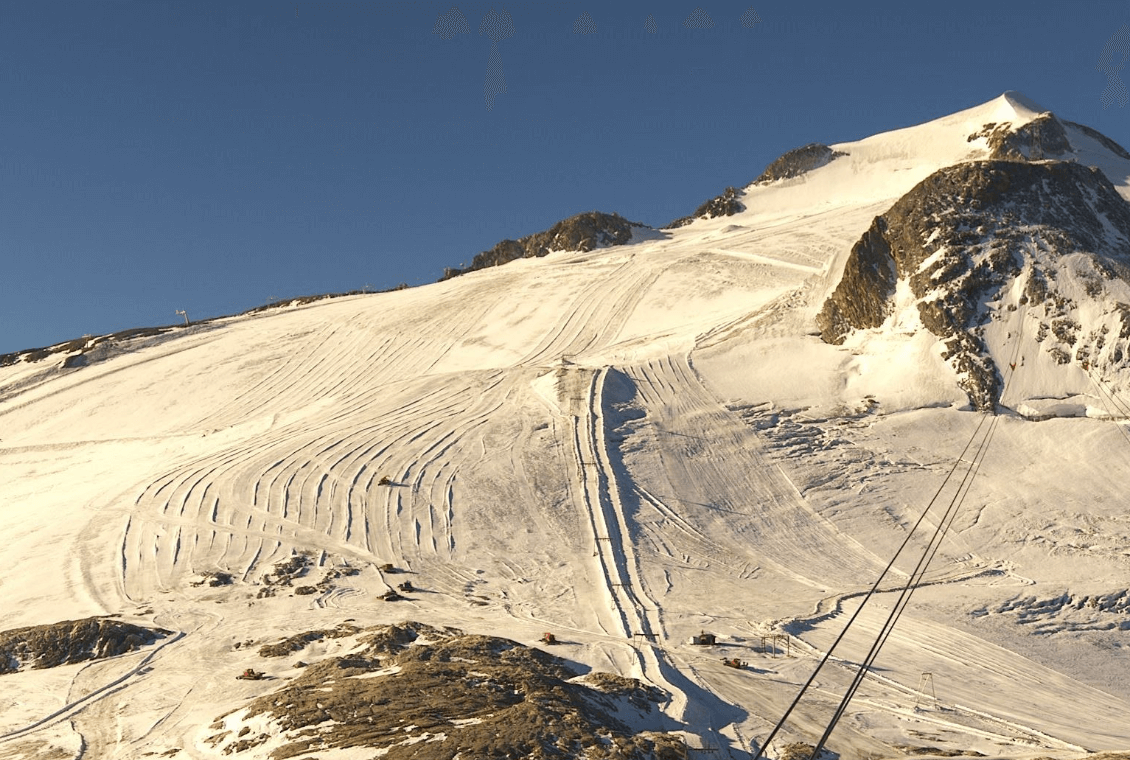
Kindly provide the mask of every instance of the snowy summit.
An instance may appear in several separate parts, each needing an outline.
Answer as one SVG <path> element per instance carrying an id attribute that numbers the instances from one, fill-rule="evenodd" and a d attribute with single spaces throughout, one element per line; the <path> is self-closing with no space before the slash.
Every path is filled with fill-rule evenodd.
<path id="1" fill-rule="evenodd" d="M 1104 136 L 1010 91 L 980 107 L 858 141 L 801 147 L 662 230 L 595 212 L 484 253 L 474 266 L 425 287 L 299 302 L 199 324 L 87 338 L 0 357 L 0 503 L 7 537 L 0 549 L 0 758 L 641 758 L 807 758 L 816 744 L 840 757 L 960 756 L 1077 758 L 1091 751 L 1130 751 L 1130 526 L 1120 472 L 1130 453 L 1130 153 Z"/>

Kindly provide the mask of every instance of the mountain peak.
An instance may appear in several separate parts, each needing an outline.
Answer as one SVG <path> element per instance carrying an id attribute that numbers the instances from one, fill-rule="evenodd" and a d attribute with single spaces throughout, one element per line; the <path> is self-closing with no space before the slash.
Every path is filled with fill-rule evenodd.
<path id="1" fill-rule="evenodd" d="M 992 102 L 996 105 L 1012 109 L 1016 116 L 1022 118 L 1032 118 L 1049 110 L 1042 106 L 1018 91 L 1008 90 Z"/>

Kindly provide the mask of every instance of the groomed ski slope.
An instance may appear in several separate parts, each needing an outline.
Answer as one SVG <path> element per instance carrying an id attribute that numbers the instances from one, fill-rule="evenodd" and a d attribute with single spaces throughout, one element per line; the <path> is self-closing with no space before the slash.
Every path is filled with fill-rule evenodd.
<path id="1" fill-rule="evenodd" d="M 0 759 L 48 746 L 74 757 L 131 757 L 178 748 L 189 757 L 221 756 L 201 740 L 210 722 L 278 683 L 233 681 L 231 674 L 263 662 L 237 641 L 268 641 L 352 618 L 363 624 L 411 619 L 534 642 L 549 630 L 561 641 L 553 652 L 581 665 L 644 679 L 670 694 L 655 728 L 687 731 L 689 746 L 746 752 L 767 734 L 939 485 L 978 424 L 929 338 L 896 329 L 841 348 L 820 344 L 812 321 L 851 247 L 876 214 L 934 168 L 976 155 L 981 146 L 953 136 L 987 121 L 1032 118 L 1019 99 L 1007 95 L 971 111 L 908 130 L 836 147 L 851 154 L 805 177 L 747 192 L 747 211 L 594 253 L 555 253 L 407 291 L 342 298 L 209 323 L 148 340 L 87 367 L 63 370 L 60 359 L 0 369 L 0 505 L 7 534 L 0 551 L 5 628 L 114 613 L 178 632 L 159 648 L 96 663 L 0 676 Z M 1118 477 L 1130 445 L 1117 423 L 1082 418 L 1035 423 L 1006 419 L 929 577 L 829 745 L 844 757 L 897 754 L 894 745 L 935 746 L 1013 758 L 1130 747 L 1130 687 L 1115 675 L 1129 664 L 1122 617 L 1098 609 L 1089 628 L 1046 614 L 1041 636 L 1030 635 L 1014 610 L 1068 594 L 1110 594 L 1130 587 L 1130 531 Z M 891 599 L 881 593 L 782 736 L 782 741 L 816 740 Z M 296 552 L 308 552 L 317 574 L 348 566 L 362 571 L 310 596 L 259 596 L 264 575 Z M 393 605 L 376 599 L 403 577 L 379 569 L 387 562 L 404 571 L 421 592 Z M 792 656 L 757 651 L 769 634 L 787 634 Z M 233 574 L 236 584 L 219 589 L 193 584 L 217 569 Z M 914 560 L 903 560 L 887 579 L 887 589 L 905 580 Z M 703 629 L 719 636 L 718 648 L 687 643 Z M 937 703 L 917 692 L 922 673 L 931 673 Z M 722 655 L 746 660 L 743 671 L 722 667 Z"/>

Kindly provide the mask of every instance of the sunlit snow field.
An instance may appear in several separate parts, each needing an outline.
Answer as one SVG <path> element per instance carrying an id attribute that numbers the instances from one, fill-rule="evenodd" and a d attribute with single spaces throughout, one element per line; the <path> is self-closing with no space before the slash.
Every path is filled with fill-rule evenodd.
<path id="1" fill-rule="evenodd" d="M 688 731 L 690 743 L 747 752 L 766 736 L 955 464 L 984 417 L 971 410 L 935 340 L 907 313 L 838 347 L 821 343 L 813 321 L 852 246 L 877 214 L 935 169 L 985 154 L 984 142 L 965 139 L 985 122 L 1022 122 L 1034 116 L 1022 99 L 1005 97 L 925 125 L 833 147 L 849 154 L 803 177 L 748 190 L 745 212 L 590 253 L 561 252 L 404 291 L 341 298 L 221 320 L 142 340 L 84 368 L 62 369 L 62 357 L 0 368 L 0 579 L 4 629 L 108 613 L 180 633 L 142 652 L 89 664 L 0 676 L 0 757 L 28 757 L 29 747 L 54 747 L 64 756 L 131 757 L 180 747 L 190 757 L 222 756 L 202 741 L 207 724 L 274 685 L 231 678 L 262 660 L 234 642 L 271 639 L 353 618 L 363 624 L 410 619 L 534 643 L 548 630 L 562 641 L 553 652 L 584 667 L 641 678 L 670 693 L 657 728 Z M 1124 500 L 1130 436 L 1082 373 L 1032 358 L 1012 376 L 988 450 L 926 580 L 828 745 L 844 757 L 893 754 L 893 745 L 932 746 L 1008 757 L 1063 756 L 1130 747 L 1130 602 L 1130 518 Z M 815 741 L 894 599 L 878 593 L 783 733 L 782 741 Z M 258 598 L 258 579 L 294 551 L 311 552 L 318 567 L 363 567 L 328 593 Z M 399 579 L 378 569 L 387 562 L 405 570 L 421 593 L 396 604 L 377 600 Z M 1054 395 L 1072 415 L 1035 422 L 1013 413 L 1025 404 L 1055 413 Z M 1125 194 L 1130 164 L 1106 155 L 1104 169 Z M 771 634 L 788 634 L 792 656 L 757 651 Z M 232 587 L 193 586 L 201 572 L 232 572 Z M 917 557 L 907 554 L 883 586 L 904 582 Z M 718 635 L 714 649 L 688 643 L 701 630 Z M 748 661 L 744 671 L 722 667 L 723 655 Z"/>

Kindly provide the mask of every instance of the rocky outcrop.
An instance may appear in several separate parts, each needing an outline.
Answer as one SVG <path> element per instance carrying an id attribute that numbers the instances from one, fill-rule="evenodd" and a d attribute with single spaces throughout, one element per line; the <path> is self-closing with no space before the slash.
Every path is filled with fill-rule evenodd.
<path id="1" fill-rule="evenodd" d="M 665 229 L 672 229 L 685 226 L 697 219 L 702 218 L 707 219 L 725 216 L 730 216 L 745 210 L 745 206 L 738 200 L 738 190 L 732 186 L 726 188 L 722 194 L 705 202 L 697 208 L 692 215 L 679 218 L 666 225 Z"/>
<path id="2" fill-rule="evenodd" d="M 874 223 L 853 248 L 840 282 L 816 318 L 824 341 L 840 344 L 852 330 L 877 327 L 892 313 L 896 280 L 908 282 L 924 326 L 945 341 L 946 354 L 975 408 L 993 409 L 1001 387 L 1000 371 L 984 345 L 982 328 L 1014 279 L 1024 276 L 1028 310 L 1041 309 L 1043 332 L 1053 338 L 1044 348 L 1091 362 L 1099 350 L 1126 352 L 1128 348 L 1103 337 L 1101 326 L 1082 355 L 1078 354 L 1078 329 L 1069 329 L 1075 304 L 1071 296 L 1053 286 L 1062 257 L 1083 252 L 1087 265 L 1077 263 L 1072 270 L 1090 296 L 1105 302 L 1103 280 L 1130 280 L 1130 207 L 1100 170 L 1071 162 L 996 160 L 960 164 L 937 171 L 905 195 Z M 1030 151 L 1037 145 L 1046 150 L 1058 145 L 1054 127 L 1048 122 L 1030 133 L 1030 142 L 1000 139 L 1001 151 Z M 1112 320 L 1119 312 L 1116 302 L 1103 305 Z"/>
<path id="3" fill-rule="evenodd" d="M 814 143 L 789 151 L 772 162 L 753 183 L 765 184 L 778 180 L 796 177 L 827 164 L 836 158 L 847 154 L 832 149 L 825 145 Z M 701 204 L 692 215 L 681 217 L 666 225 L 663 229 L 672 229 L 685 226 L 700 218 L 707 219 L 733 215 L 745 210 L 745 206 L 738 200 L 739 190 L 734 187 L 728 187 L 722 194 Z"/>
<path id="4" fill-rule="evenodd" d="M 782 179 L 794 178 L 827 164 L 836 158 L 847 154 L 832 149 L 825 145 L 814 143 L 787 152 L 772 162 L 753 183 L 765 184 Z M 672 229 L 685 226 L 700 218 L 707 219 L 733 215 L 745 210 L 745 206 L 738 200 L 739 190 L 734 187 L 727 187 L 722 194 L 701 204 L 692 215 L 679 218 L 666 225 L 663 229 Z"/>
<path id="5" fill-rule="evenodd" d="M 276 740 L 274 728 L 281 732 L 281 744 L 270 751 L 272 759 L 358 747 L 378 752 L 390 760 L 446 760 L 453 757 L 609 758 L 639 760 L 683 757 L 680 737 L 631 730 L 618 716 L 634 712 L 638 716 L 659 715 L 654 704 L 665 699 L 661 691 L 634 680 L 607 674 L 591 674 L 582 680 L 560 657 L 507 640 L 408 622 L 382 627 L 361 638 L 360 646 L 349 654 L 312 663 L 295 680 L 213 723 L 204 741 L 233 755 Z M 263 726 L 257 715 L 271 719 L 273 731 L 248 730 L 248 723 Z"/>
<path id="6" fill-rule="evenodd" d="M 1071 154 L 1073 150 L 1063 125 L 1051 112 L 1045 112 L 1020 127 L 1015 128 L 1009 123 L 988 123 L 966 139 L 970 142 L 980 138 L 985 139 L 990 149 L 990 159 L 999 160 L 1030 160 L 1061 159 Z"/>
<path id="7" fill-rule="evenodd" d="M 146 628 L 104 617 L 95 617 L 85 619 L 14 629 L 0 633 L 0 675 L 26 669 L 40 669 L 115 656 L 137 650 L 169 635 L 170 631 Z"/>
<path id="8" fill-rule="evenodd" d="M 839 285 L 816 318 L 823 338 L 827 342 L 839 344 L 851 330 L 879 327 L 888 315 L 890 299 L 894 292 L 897 279 L 895 263 L 887 238 L 888 224 L 884 217 L 876 217 L 870 228 L 852 248 Z"/>
<path id="9" fill-rule="evenodd" d="M 643 224 L 626 220 L 618 214 L 593 211 L 573 216 L 559 222 L 548 230 L 530 235 L 516 240 L 503 240 L 492 248 L 475 256 L 470 266 L 464 269 L 452 268 L 445 269 L 443 280 L 469 272 L 501 265 L 517 259 L 544 256 L 553 251 L 590 251 L 598 248 L 627 244 L 632 238 L 633 228 L 647 228 Z"/>
<path id="10" fill-rule="evenodd" d="M 1045 112 L 1020 127 L 1014 128 L 1011 123 L 988 123 L 967 138 L 969 142 L 984 137 L 990 150 L 989 159 L 1029 161 L 1052 160 L 1073 160 L 1078 147 L 1071 142 L 1070 131 L 1077 131 L 1097 142 L 1113 154 L 1125 160 L 1130 160 L 1130 153 L 1116 142 L 1091 127 L 1058 118 L 1052 112 Z"/>
<path id="11" fill-rule="evenodd" d="M 1099 143 L 1112 153 L 1126 160 L 1130 160 L 1130 154 L 1119 144 L 1090 127 L 1060 119 L 1050 112 L 1045 112 L 1020 127 L 1013 127 L 1011 123 L 988 123 L 967 138 L 969 142 L 984 137 L 990 150 L 989 159 L 1002 160 L 1036 161 L 1043 160 L 1070 160 L 1074 155 L 1076 148 L 1071 142 L 1067 127 L 1080 132 Z"/>
<path id="12" fill-rule="evenodd" d="M 828 146 L 816 142 L 808 145 L 788 151 L 768 165 L 755 182 L 763 184 L 783 179 L 793 178 L 826 165 L 836 158 L 847 154 L 832 149 Z"/>
<path id="13" fill-rule="evenodd" d="M 177 325 L 158 327 L 134 328 L 96 337 L 87 336 L 46 347 L 26 350 L 0 355 L 0 367 L 8 366 L 22 361 L 27 363 L 38 362 L 55 355 L 68 354 L 62 365 L 66 368 L 86 366 L 89 362 L 89 354 L 99 348 L 106 349 L 115 345 L 142 338 L 159 336 L 177 329 Z"/>
<path id="14" fill-rule="evenodd" d="M 348 623 L 342 623 L 332 629 L 313 630 L 294 635 L 274 644 L 270 644 L 261 646 L 258 653 L 263 658 L 283 657 L 303 649 L 312 642 L 330 639 L 344 638 L 359 633 L 362 629 Z"/>

